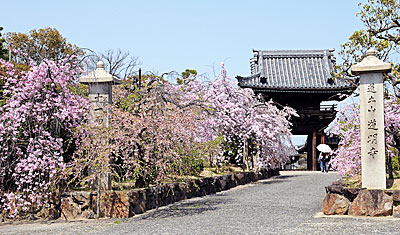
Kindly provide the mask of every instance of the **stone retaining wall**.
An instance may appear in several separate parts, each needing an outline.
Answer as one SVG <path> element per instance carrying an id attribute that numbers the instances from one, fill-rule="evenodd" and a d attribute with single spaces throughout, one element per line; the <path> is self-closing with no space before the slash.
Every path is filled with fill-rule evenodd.
<path id="1" fill-rule="evenodd" d="M 125 218 L 133 216 L 155 208 L 190 198 L 203 196 L 230 189 L 238 185 L 242 185 L 259 180 L 268 178 L 279 174 L 279 170 L 267 170 L 259 173 L 249 172 L 245 172 L 239 173 L 193 180 L 185 183 L 174 183 L 151 187 L 143 189 L 139 189 L 119 191 L 103 191 L 100 195 L 100 217 Z M 72 192 L 61 196 L 61 216 L 69 220 L 73 219 L 94 218 L 97 210 L 97 192 Z"/>
<path id="2" fill-rule="evenodd" d="M 338 182 L 334 182 L 332 185 L 325 187 L 327 193 L 324 199 L 322 208 L 325 215 L 340 215 L 363 216 L 392 216 L 400 219 L 400 190 L 386 190 L 351 188 L 344 187 L 340 181 Z"/>

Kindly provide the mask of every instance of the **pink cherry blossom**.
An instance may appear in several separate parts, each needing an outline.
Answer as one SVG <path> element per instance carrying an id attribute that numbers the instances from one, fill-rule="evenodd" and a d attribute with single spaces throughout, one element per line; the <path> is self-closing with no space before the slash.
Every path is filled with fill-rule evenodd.
<path id="1" fill-rule="evenodd" d="M 0 136 L 2 147 L 0 151 L 0 174 L 1 184 L 0 188 L 1 208 L 7 210 L 11 215 L 17 212 L 17 208 L 24 210 L 32 209 L 29 205 L 47 200 L 43 197 L 50 192 L 48 188 L 56 183 L 55 175 L 64 171 L 64 160 L 70 157 L 64 153 L 71 139 L 79 142 L 81 136 L 75 132 L 82 124 L 87 111 L 88 103 L 85 99 L 70 92 L 68 86 L 73 82 L 80 71 L 64 65 L 62 60 L 58 63 L 51 61 L 45 61 L 37 66 L 33 66 L 26 72 L 17 70 L 12 64 L 0 59 L 0 81 L 4 81 L 4 85 L 0 87 L 3 91 L 2 99 L 5 103 L 0 110 Z M 16 194 L 12 200 L 6 196 Z M 55 115 L 62 112 L 62 117 Z M 26 205 L 23 208 L 17 205 Z"/>
<path id="2" fill-rule="evenodd" d="M 337 135 L 340 139 L 338 150 L 335 150 L 335 156 L 331 161 L 331 166 L 344 176 L 349 176 L 356 175 L 361 173 L 361 145 L 360 124 L 359 105 L 355 103 L 350 103 L 343 107 L 339 112 L 332 129 L 331 128 L 330 133 Z M 398 145 L 396 145 L 396 139 L 398 140 L 400 136 L 400 100 L 395 95 L 391 95 L 386 97 L 384 105 L 385 125 L 385 133 L 386 155 L 392 158 L 398 156 Z"/>

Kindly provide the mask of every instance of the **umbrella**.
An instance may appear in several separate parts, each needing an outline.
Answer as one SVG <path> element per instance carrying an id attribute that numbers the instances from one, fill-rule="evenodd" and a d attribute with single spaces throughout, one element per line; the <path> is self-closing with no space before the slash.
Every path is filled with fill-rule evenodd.
<path id="1" fill-rule="evenodd" d="M 319 144 L 317 147 L 317 149 L 321 152 L 328 153 L 332 151 L 329 145 L 323 144 Z"/>

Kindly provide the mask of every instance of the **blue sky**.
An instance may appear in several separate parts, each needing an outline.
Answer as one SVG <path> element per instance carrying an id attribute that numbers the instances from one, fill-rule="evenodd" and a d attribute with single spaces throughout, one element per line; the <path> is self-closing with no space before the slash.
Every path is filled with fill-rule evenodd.
<path id="1" fill-rule="evenodd" d="M 174 70 L 180 72 L 188 68 L 212 75 L 213 67 L 217 69 L 223 61 L 231 77 L 250 74 L 249 60 L 252 56 L 252 48 L 269 50 L 290 49 L 316 49 L 339 48 L 353 31 L 362 27 L 361 22 L 355 15 L 359 10 L 356 0 L 320 0 L 252 1 L 216 0 L 191 1 L 163 0 L 129 1 L 117 0 L 111 1 L 71 0 L 67 1 L 21 0 L 19 1 L 1 1 L 0 26 L 4 27 L 3 32 L 28 32 L 32 29 L 43 28 L 48 26 L 57 28 L 68 41 L 81 47 L 85 47 L 97 51 L 103 51 L 109 49 L 120 49 L 130 51 L 133 55 L 138 56 L 143 70 L 162 73 Z"/>
<path id="2" fill-rule="evenodd" d="M 89 0 L 47 1 L 43 0 L 27 1 L 1 1 L 0 26 L 4 27 L 3 32 L 28 32 L 33 29 L 48 27 L 56 27 L 68 41 L 80 47 L 89 48 L 98 52 L 110 49 L 119 49 L 127 51 L 138 57 L 143 71 L 152 71 L 160 74 L 174 70 L 180 73 L 187 68 L 195 69 L 200 73 L 212 77 L 214 69 L 219 69 L 220 63 L 224 62 L 229 74 L 233 79 L 236 75 L 250 75 L 249 60 L 252 56 L 252 49 L 277 50 L 286 49 L 328 49 L 335 48 L 337 52 L 340 47 L 355 30 L 362 28 L 362 24 L 355 14 L 360 11 L 357 0 L 286 0 L 282 1 L 270 0 L 261 1 L 217 0 L 188 1 L 178 0 L 162 0 L 130 1 L 124 0 L 104 1 L 100 0 L 94 1 Z"/>

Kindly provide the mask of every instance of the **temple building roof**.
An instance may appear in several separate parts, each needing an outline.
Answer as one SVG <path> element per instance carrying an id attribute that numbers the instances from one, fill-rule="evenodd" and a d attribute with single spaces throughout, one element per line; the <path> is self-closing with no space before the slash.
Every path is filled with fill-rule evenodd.
<path id="1" fill-rule="evenodd" d="M 354 90 L 355 86 L 345 81 L 341 80 L 333 79 L 331 73 L 334 68 L 335 59 L 333 55 L 333 50 L 281 50 L 277 51 L 257 50 L 253 50 L 254 57 L 250 59 L 251 75 L 247 77 L 240 76 L 236 76 L 239 87 L 250 88 L 256 90 L 268 92 L 284 92 L 317 93 L 329 93 L 348 92 Z"/>

